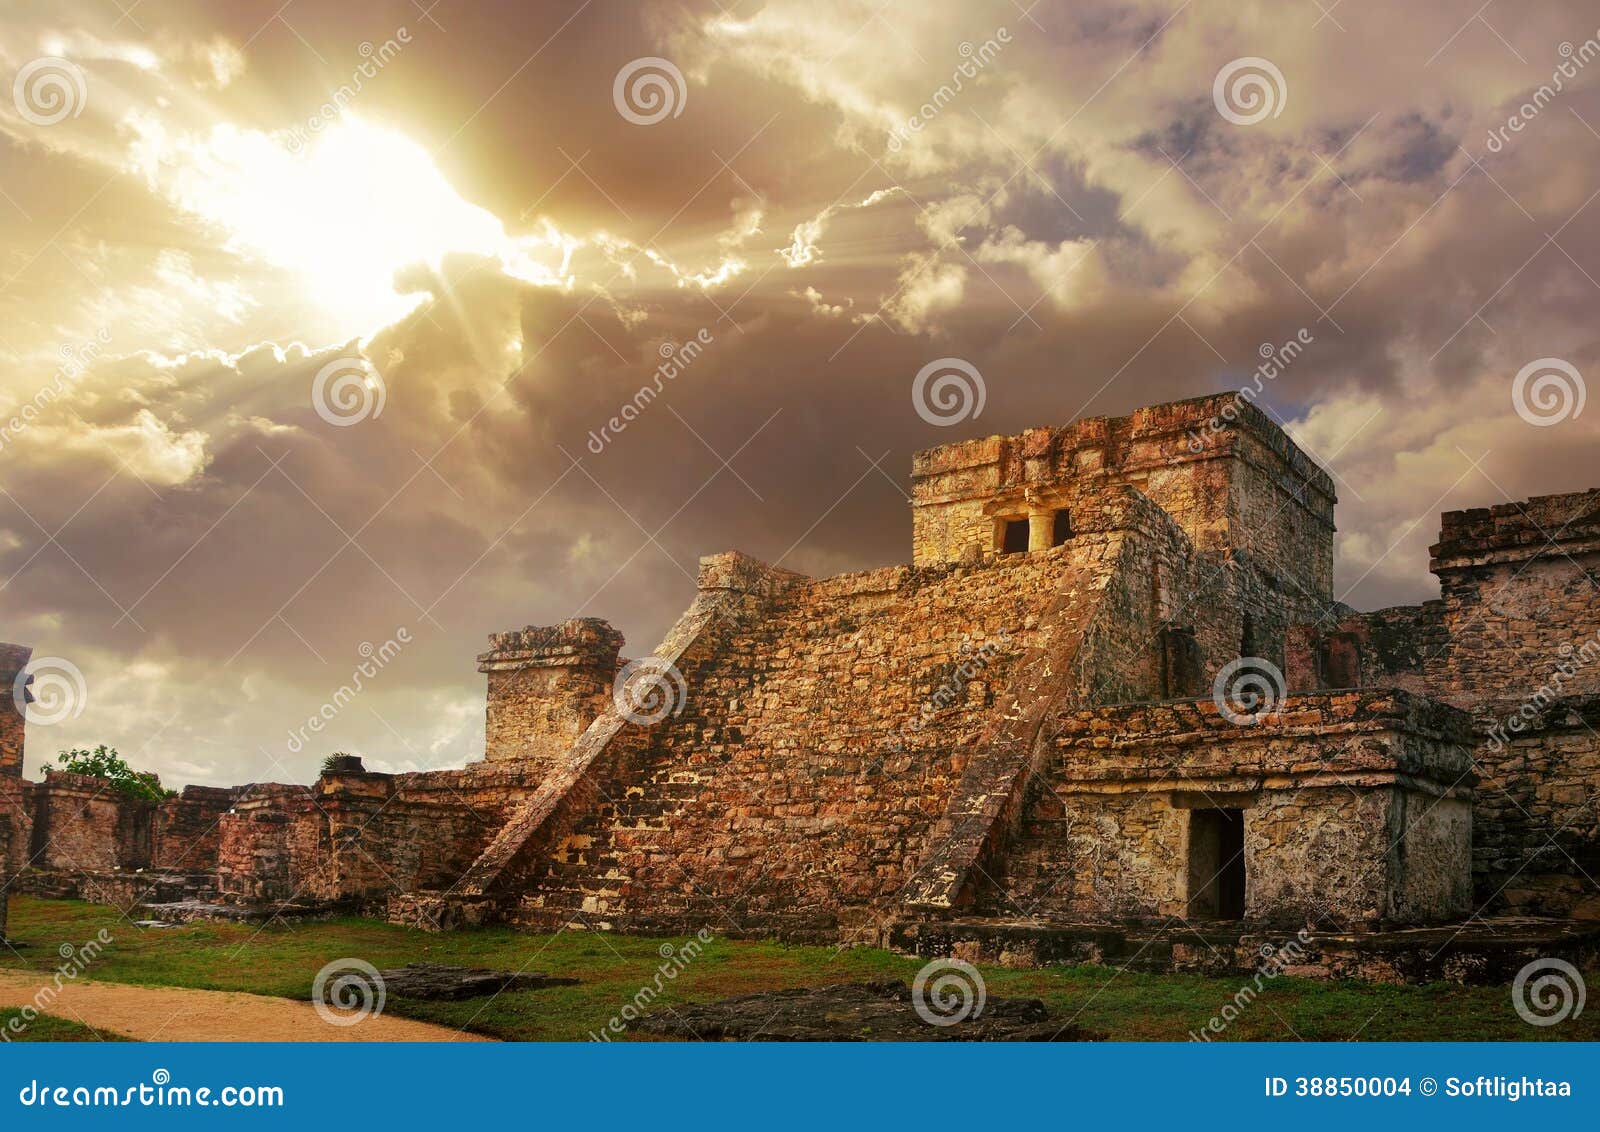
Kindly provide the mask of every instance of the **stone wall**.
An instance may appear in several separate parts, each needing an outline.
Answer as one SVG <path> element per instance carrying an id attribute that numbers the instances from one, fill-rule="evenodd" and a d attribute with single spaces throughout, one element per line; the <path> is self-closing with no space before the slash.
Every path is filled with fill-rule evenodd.
<path id="1" fill-rule="evenodd" d="M 1197 811 L 1242 811 L 1246 877 L 1244 915 L 1256 922 L 1303 922 L 1309 914 L 1346 927 L 1432 922 L 1469 910 L 1470 773 L 1468 720 L 1458 712 L 1399 691 L 1297 695 L 1250 727 L 1232 723 L 1210 699 L 1083 709 L 1064 714 L 1053 742 L 1055 757 L 1036 782 L 1022 836 L 1005 857 L 983 904 L 992 914 L 1092 920 L 1190 918 L 1195 890 L 1188 867 L 1199 847 L 1190 843 Z"/>
<path id="2" fill-rule="evenodd" d="M 1600 691 L 1600 491 L 1540 497 L 1495 507 L 1445 513 L 1430 567 L 1440 579 L 1441 598 L 1421 605 L 1345 615 L 1334 621 L 1296 627 L 1290 633 L 1286 672 L 1290 688 L 1386 685 L 1424 691 L 1471 714 L 1477 735 L 1473 755 L 1481 780 L 1477 793 L 1473 855 L 1476 898 L 1486 909 L 1600 918 L 1600 821 L 1600 738 L 1590 723 Z"/>
<path id="3" fill-rule="evenodd" d="M 478 670 L 487 674 L 486 759 L 490 761 L 524 760 L 536 769 L 547 768 L 569 749 L 611 698 L 623 636 L 603 620 L 588 618 L 492 635 L 491 650 L 478 658 Z"/>
<path id="4" fill-rule="evenodd" d="M 1138 490 L 1171 516 L 1201 551 L 1247 550 L 1260 560 L 1276 562 L 1298 591 L 1326 599 L 1332 588 L 1333 483 L 1265 415 L 1233 393 L 1149 407 L 1120 418 L 1088 418 L 1062 428 L 1037 428 L 1013 437 L 997 436 L 942 446 L 917 454 L 913 466 L 913 561 L 918 565 L 993 557 L 1003 550 L 1006 521 L 1031 521 L 1028 549 L 1051 545 L 1056 512 L 1067 512 L 1067 529 L 1078 529 L 1078 510 L 1126 485 Z"/>
<path id="5" fill-rule="evenodd" d="M 354 769 L 323 775 L 310 787 L 268 783 L 249 788 L 219 824 L 218 888 L 225 899 L 241 903 L 286 902 L 375 907 L 393 893 L 446 888 L 458 882 L 518 802 L 530 794 L 536 768 L 520 764 L 479 764 L 465 769 L 390 775 L 364 772 L 357 761 Z"/>
<path id="6" fill-rule="evenodd" d="M 30 661 L 32 649 L 26 646 L 0 643 L 0 777 L 20 777 L 23 769 L 25 721 L 22 709 L 16 698 L 17 679 Z"/>

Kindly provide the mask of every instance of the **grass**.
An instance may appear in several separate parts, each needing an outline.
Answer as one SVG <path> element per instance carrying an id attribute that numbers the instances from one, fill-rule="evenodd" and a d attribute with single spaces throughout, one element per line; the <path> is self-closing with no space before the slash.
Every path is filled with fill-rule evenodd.
<path id="1" fill-rule="evenodd" d="M 330 961 L 354 956 L 383 969 L 421 960 L 581 978 L 580 985 L 510 993 L 452 1003 L 388 998 L 386 1012 L 509 1040 L 585 1040 L 656 980 L 664 939 L 571 931 L 537 936 L 499 928 L 434 935 L 358 918 L 275 927 L 206 923 L 142 931 L 105 906 L 14 896 L 9 934 L 35 946 L 0 954 L 0 968 L 54 970 L 59 944 L 86 942 L 104 927 L 114 939 L 86 973 L 87 978 L 135 984 L 230 990 L 306 999 L 315 974 Z M 1273 979 L 1216 1040 L 1600 1040 L 1600 1010 L 1554 1026 L 1539 1029 L 1520 1021 L 1507 987 L 1401 986 Z M 1231 1003 L 1245 979 L 1124 973 L 1088 966 L 1022 970 L 982 967 L 989 996 L 1041 997 L 1056 1015 L 1118 1040 L 1185 1040 Z M 716 999 L 771 990 L 882 978 L 912 980 L 922 961 L 867 947 L 844 950 L 716 939 L 673 980 L 665 980 L 658 1004 Z"/>
<path id="2" fill-rule="evenodd" d="M 7 1034 L 0 1042 L 68 1042 L 123 1041 L 128 1040 L 118 1035 L 96 1030 L 84 1024 L 47 1014 L 40 1014 L 30 1023 L 24 1018 L 20 1009 L 0 1008 L 0 1034 Z M 21 1028 L 19 1032 L 7 1030 L 14 1020 Z"/>

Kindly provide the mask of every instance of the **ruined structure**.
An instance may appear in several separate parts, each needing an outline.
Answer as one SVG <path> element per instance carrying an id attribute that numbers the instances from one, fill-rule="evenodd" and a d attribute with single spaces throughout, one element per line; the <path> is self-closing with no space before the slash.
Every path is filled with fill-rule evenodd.
<path id="1" fill-rule="evenodd" d="M 494 635 L 478 666 L 488 677 L 486 760 L 459 770 L 386 776 L 348 759 L 308 786 L 268 785 L 183 801 L 217 820 L 189 838 L 188 869 L 234 905 L 350 907 L 427 928 L 503 920 L 537 929 L 698 930 L 821 941 L 860 940 L 1018 961 L 1112 956 L 1107 940 L 1181 928 L 1249 950 L 1250 934 L 1313 927 L 1331 941 L 1402 933 L 1506 911 L 1564 919 L 1561 932 L 1593 942 L 1600 920 L 1599 784 L 1600 491 L 1445 515 L 1433 562 L 1443 596 L 1424 605 L 1359 614 L 1333 597 L 1334 488 L 1328 476 L 1257 408 L 1230 394 L 942 446 L 914 459 L 912 564 L 816 580 L 731 552 L 702 560 L 696 598 L 649 659 L 622 663 L 620 633 L 592 618 Z M 53 777 L 32 789 L 31 888 L 74 865 L 48 848 L 73 784 Z M 126 869 L 144 850 L 96 852 L 77 840 L 78 872 Z M 1171 962 L 1198 948 L 1162 942 Z M 153 830 L 180 828 L 157 807 Z"/>

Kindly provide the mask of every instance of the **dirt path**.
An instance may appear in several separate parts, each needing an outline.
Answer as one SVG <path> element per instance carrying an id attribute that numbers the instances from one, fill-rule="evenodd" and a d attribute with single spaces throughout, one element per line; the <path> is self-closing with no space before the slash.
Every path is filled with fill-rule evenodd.
<path id="1" fill-rule="evenodd" d="M 336 1026 L 323 1021 L 310 1002 L 231 992 L 163 987 L 146 987 L 78 979 L 68 981 L 43 1012 L 144 1041 L 347 1041 L 370 1042 L 434 1041 L 484 1041 L 488 1039 L 436 1025 L 387 1015 L 371 1016 L 351 1026 Z M 0 971 L 0 1008 L 32 1005 L 42 986 L 53 986 L 53 976 L 30 972 Z"/>

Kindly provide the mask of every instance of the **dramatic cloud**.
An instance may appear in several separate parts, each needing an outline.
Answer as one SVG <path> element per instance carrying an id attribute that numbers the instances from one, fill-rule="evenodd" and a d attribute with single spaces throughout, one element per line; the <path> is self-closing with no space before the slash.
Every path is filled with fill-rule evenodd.
<path id="1" fill-rule="evenodd" d="M 1259 402 L 1334 472 L 1341 498 L 1337 596 L 1361 608 L 1430 597 L 1426 557 L 1440 510 L 1600 485 L 1595 409 L 1575 411 L 1600 362 L 1593 312 L 1600 287 L 1600 32 L 1585 5 L 1296 5 L 904 3 L 835 0 L 601 4 L 297 4 L 177 2 L 92 16 L 26 1 L 0 15 L 0 76 L 22 93 L 0 105 L 0 635 L 77 664 L 90 692 L 80 717 L 30 732 L 30 769 L 61 745 L 107 741 L 174 781 L 304 780 L 336 748 L 390 769 L 458 764 L 481 749 L 482 683 L 473 666 L 488 632 L 584 614 L 612 619 L 642 656 L 690 600 L 697 557 L 732 547 L 820 575 L 908 557 L 907 469 L 914 450 L 1253 383 L 1262 350 L 1302 335 L 1305 351 L 1263 386 Z M 911 378 L 938 356 L 965 358 L 987 385 L 983 416 L 939 429 L 912 411 Z M 664 59 L 658 113 L 621 112 L 613 100 L 617 73 L 645 57 Z M 395 640 L 399 651 L 351 702 L 327 708 L 370 650 Z M 295 729 L 332 714 L 309 743 Z"/>

